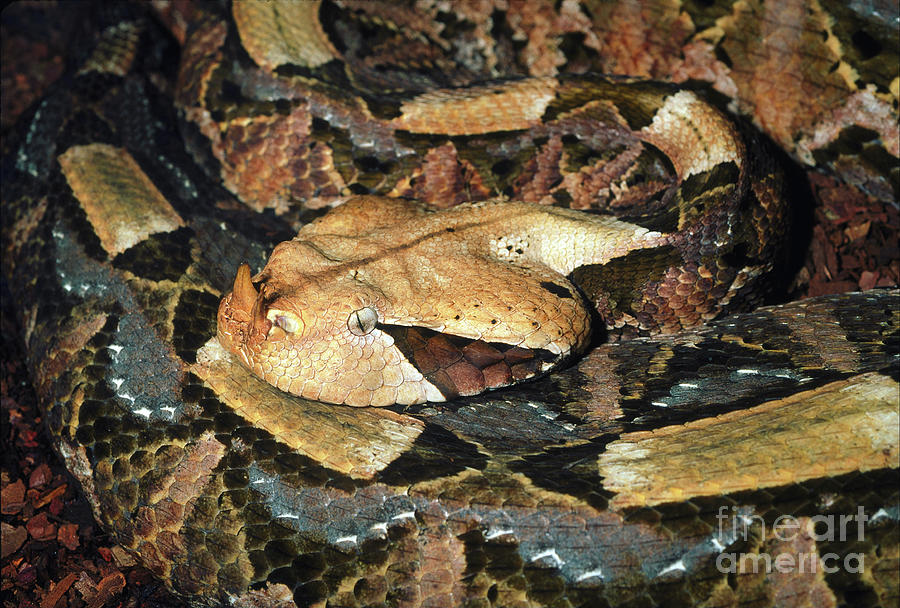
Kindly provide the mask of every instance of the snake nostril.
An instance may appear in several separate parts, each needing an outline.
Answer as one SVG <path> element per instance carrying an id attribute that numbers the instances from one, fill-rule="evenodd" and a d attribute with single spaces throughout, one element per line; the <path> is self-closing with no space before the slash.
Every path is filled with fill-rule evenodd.
<path id="1" fill-rule="evenodd" d="M 353 335 L 361 336 L 369 333 L 373 330 L 378 319 L 378 315 L 375 309 L 371 307 L 367 307 L 353 311 L 349 316 L 348 321 L 348 328 Z"/>

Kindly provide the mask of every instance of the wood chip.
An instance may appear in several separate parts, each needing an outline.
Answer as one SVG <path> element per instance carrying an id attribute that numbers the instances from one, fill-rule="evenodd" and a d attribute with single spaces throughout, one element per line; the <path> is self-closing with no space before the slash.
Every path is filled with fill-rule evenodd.
<path id="1" fill-rule="evenodd" d="M 20 548 L 27 538 L 28 534 L 27 530 L 22 526 L 15 526 L 2 522 L 0 525 L 0 558 L 5 559 L 16 552 Z"/>
<path id="2" fill-rule="evenodd" d="M 861 274 L 859 282 L 859 286 L 861 290 L 866 290 L 874 288 L 878 282 L 879 276 L 878 272 L 865 271 Z"/>
<path id="3" fill-rule="evenodd" d="M 40 541 L 45 541 L 54 539 L 56 537 L 57 529 L 55 524 L 49 521 L 47 514 L 42 512 L 29 519 L 26 525 L 28 532 L 33 539 Z"/>
<path id="4" fill-rule="evenodd" d="M 20 512 L 24 505 L 25 493 L 25 486 L 21 479 L 16 482 L 8 485 L 0 492 L 0 513 L 7 515 L 12 515 Z"/>
<path id="5" fill-rule="evenodd" d="M 41 496 L 34 504 L 35 508 L 40 508 L 50 503 L 54 498 L 63 496 L 68 486 L 64 484 L 50 490 Z"/>
<path id="6" fill-rule="evenodd" d="M 43 463 L 33 470 L 29 477 L 29 488 L 33 489 L 36 488 L 40 488 L 48 484 L 52 479 L 53 475 L 49 467 L 46 463 Z"/>
<path id="7" fill-rule="evenodd" d="M 74 573 L 70 573 L 59 582 L 53 585 L 49 593 L 45 596 L 41 602 L 41 608 L 53 608 L 58 605 L 63 596 L 77 579 L 79 577 Z"/>
<path id="8" fill-rule="evenodd" d="M 871 221 L 866 221 L 862 223 L 848 226 L 844 231 L 849 241 L 853 241 L 863 239 L 868 233 L 871 226 Z"/>
<path id="9" fill-rule="evenodd" d="M 79 546 L 80 542 L 78 534 L 79 526 L 73 523 L 65 523 L 60 526 L 57 535 L 57 542 L 58 542 L 69 550 L 74 552 Z"/>
<path id="10" fill-rule="evenodd" d="M 114 545 L 111 550 L 114 563 L 121 568 L 127 568 L 134 567 L 137 563 L 134 557 L 119 545 Z"/>
<path id="11" fill-rule="evenodd" d="M 125 587 L 126 581 L 124 575 L 120 572 L 115 572 L 104 577 L 97 587 L 96 594 L 88 603 L 89 608 L 101 608 L 108 600 L 122 591 Z"/>

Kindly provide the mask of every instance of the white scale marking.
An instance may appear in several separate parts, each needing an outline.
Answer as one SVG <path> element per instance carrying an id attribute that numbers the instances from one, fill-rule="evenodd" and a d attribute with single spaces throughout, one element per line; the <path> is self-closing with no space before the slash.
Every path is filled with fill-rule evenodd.
<path id="1" fill-rule="evenodd" d="M 758 375 L 761 373 L 757 370 L 753 369 L 739 369 L 735 372 L 739 374 L 752 375 Z"/>
<path id="2" fill-rule="evenodd" d="M 669 404 L 662 402 L 655 401 L 650 403 L 652 404 L 652 405 L 660 407 L 669 407 Z"/>
<path id="3" fill-rule="evenodd" d="M 555 550 L 551 548 L 544 551 L 538 553 L 532 556 L 529 561 L 534 562 L 548 557 L 552 559 L 558 568 L 565 563 L 558 555 Z"/>
<path id="4" fill-rule="evenodd" d="M 357 535 L 341 537 L 335 540 L 335 544 L 346 543 L 357 544 Z"/>
<path id="5" fill-rule="evenodd" d="M 593 570 L 589 571 L 582 574 L 576 578 L 576 582 L 580 582 L 588 579 L 597 577 L 602 579 L 602 572 L 600 568 Z"/>
<path id="6" fill-rule="evenodd" d="M 386 533 L 387 531 L 387 524 L 385 523 L 378 523 L 371 526 L 370 530 L 375 531 L 381 531 Z"/>
<path id="7" fill-rule="evenodd" d="M 391 518 L 392 520 L 409 519 L 415 519 L 415 511 L 407 511 L 409 512 L 404 512 L 394 516 Z"/>
<path id="8" fill-rule="evenodd" d="M 133 413 L 144 417 L 149 419 L 151 415 L 151 411 L 147 408 L 138 408 L 140 409 L 133 410 L 132 409 Z"/>
<path id="9" fill-rule="evenodd" d="M 115 387 L 117 391 L 125 380 L 119 378 L 115 378 L 110 381 L 113 383 Z"/>
<path id="10" fill-rule="evenodd" d="M 715 550 L 719 552 L 723 551 L 726 547 L 721 543 L 717 537 L 713 536 L 711 539 L 711 543 Z"/>
<path id="11" fill-rule="evenodd" d="M 136 399 L 134 397 L 127 393 L 117 393 L 117 397 L 118 396 L 129 401 L 133 403 Z"/>
<path id="12" fill-rule="evenodd" d="M 677 560 L 677 561 L 663 569 L 656 575 L 659 576 L 666 574 L 670 572 L 679 571 L 685 571 L 686 569 L 682 559 Z"/>
<path id="13" fill-rule="evenodd" d="M 507 535 L 513 535 L 514 531 L 510 529 L 500 529 L 498 530 L 493 530 L 489 531 L 487 535 L 485 535 L 485 539 L 488 540 Z"/>
<path id="14" fill-rule="evenodd" d="M 678 387 L 679 386 L 685 388 L 698 388 L 698 384 L 686 383 L 679 383 Z"/>
<path id="15" fill-rule="evenodd" d="M 123 349 L 123 347 L 119 345 L 112 344 L 107 347 L 110 351 L 111 349 L 117 356 Z"/>

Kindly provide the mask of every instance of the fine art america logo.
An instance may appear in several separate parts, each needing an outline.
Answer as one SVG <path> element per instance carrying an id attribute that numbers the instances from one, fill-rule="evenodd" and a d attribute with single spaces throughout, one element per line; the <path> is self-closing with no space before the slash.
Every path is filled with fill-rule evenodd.
<path id="1" fill-rule="evenodd" d="M 747 540 L 752 534 L 755 538 L 774 539 L 776 548 L 779 543 L 798 543 L 784 548 L 807 547 L 808 551 L 787 550 L 773 553 L 765 552 L 753 553 L 723 552 L 716 557 L 716 568 L 723 573 L 771 572 L 786 573 L 815 573 L 820 570 L 827 574 L 843 571 L 851 573 L 861 573 L 864 569 L 864 553 L 850 553 L 842 556 L 836 553 L 820 553 L 815 550 L 815 543 L 852 540 L 863 541 L 865 524 L 869 519 L 861 505 L 855 515 L 831 514 L 800 518 L 789 515 L 780 515 L 769 527 L 760 515 L 742 513 L 738 507 L 731 507 L 721 506 L 716 517 L 718 521 L 718 538 L 730 545 L 739 540 Z"/>

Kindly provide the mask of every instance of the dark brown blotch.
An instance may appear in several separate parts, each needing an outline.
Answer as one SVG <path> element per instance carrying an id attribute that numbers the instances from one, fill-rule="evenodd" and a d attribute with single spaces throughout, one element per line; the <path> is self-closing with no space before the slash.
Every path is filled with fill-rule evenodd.
<path id="1" fill-rule="evenodd" d="M 682 261 L 680 253 L 673 246 L 663 246 L 656 248 L 634 250 L 623 256 L 615 258 L 604 264 L 588 264 L 577 268 L 568 276 L 593 303 L 606 303 L 615 317 L 623 313 L 634 314 L 632 303 L 641 298 L 644 290 L 648 284 L 662 280 L 669 268 L 678 266 Z"/>
<path id="2" fill-rule="evenodd" d="M 539 284 L 543 289 L 560 298 L 567 299 L 573 299 L 574 297 L 571 291 L 566 286 L 551 282 L 552 281 L 541 281 Z"/>

